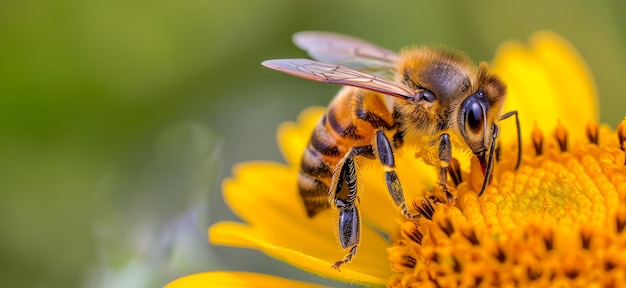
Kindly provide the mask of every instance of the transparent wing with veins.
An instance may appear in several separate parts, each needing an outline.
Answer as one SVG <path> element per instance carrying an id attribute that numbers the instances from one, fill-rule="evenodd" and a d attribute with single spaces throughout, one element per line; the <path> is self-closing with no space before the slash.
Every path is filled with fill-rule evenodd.
<path id="1" fill-rule="evenodd" d="M 404 99 L 412 97 L 416 92 L 409 88 L 385 78 L 339 65 L 329 64 L 319 62 L 307 59 L 277 59 L 275 60 L 269 60 L 262 62 L 262 65 L 275 70 L 299 77 L 315 81 L 329 83 L 353 86 L 369 90 Z"/>
<path id="2" fill-rule="evenodd" d="M 327 32 L 308 31 L 296 33 L 293 37 L 293 42 L 300 48 L 308 52 L 311 57 L 316 60 L 325 63 L 337 64 L 362 71 L 366 71 L 376 75 L 387 77 L 391 79 L 396 66 L 395 64 L 399 58 L 398 54 L 369 42 L 353 37 L 345 35 Z"/>

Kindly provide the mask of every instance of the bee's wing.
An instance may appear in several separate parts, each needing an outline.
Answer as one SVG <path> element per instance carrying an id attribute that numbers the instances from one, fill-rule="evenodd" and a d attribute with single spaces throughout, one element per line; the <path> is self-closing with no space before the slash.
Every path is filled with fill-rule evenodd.
<path id="1" fill-rule="evenodd" d="M 276 59 L 262 62 L 262 65 L 272 69 L 303 78 L 320 82 L 339 84 L 353 86 L 382 93 L 388 95 L 405 99 L 413 96 L 416 92 L 411 89 L 402 85 L 381 77 L 342 66 L 338 65 L 322 63 L 307 59 Z"/>
<path id="2" fill-rule="evenodd" d="M 306 31 L 294 34 L 293 41 L 298 47 L 306 51 L 314 59 L 321 62 L 328 63 L 337 64 L 359 70 L 371 72 L 377 75 L 391 76 L 399 56 L 394 52 L 357 38 L 345 35 L 327 32 Z"/>

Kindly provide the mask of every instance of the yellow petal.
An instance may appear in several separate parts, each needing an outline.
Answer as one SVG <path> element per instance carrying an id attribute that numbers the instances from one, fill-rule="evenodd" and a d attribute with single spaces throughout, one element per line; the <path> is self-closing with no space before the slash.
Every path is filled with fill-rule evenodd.
<path id="1" fill-rule="evenodd" d="M 229 204 L 232 210 L 249 224 L 224 222 L 213 225 L 209 231 L 210 241 L 215 244 L 237 246 L 259 249 L 269 255 L 320 275 L 344 281 L 374 284 L 384 284 L 391 273 L 388 263 L 385 249 L 389 244 L 384 238 L 365 225 L 361 227 L 363 241 L 359 247 L 358 255 L 353 262 L 341 268 L 341 273 L 331 268 L 332 263 L 341 259 L 346 253 L 336 241 L 336 210 L 327 210 L 312 218 L 307 217 L 296 189 L 296 172 L 282 165 L 266 163 L 248 163 L 236 166 L 233 179 L 224 181 L 223 189 L 225 201 Z"/>
<path id="2" fill-rule="evenodd" d="M 508 88 L 508 93 L 503 112 L 518 110 L 521 123 L 521 128 L 524 138 L 531 134 L 536 123 L 541 130 L 551 133 L 559 121 L 563 124 L 570 134 L 571 143 L 578 143 L 585 140 L 585 132 L 584 127 L 591 122 L 598 122 L 598 103 L 594 81 L 584 61 L 579 55 L 573 46 L 560 36 L 550 32 L 539 32 L 530 37 L 530 47 L 516 41 L 510 41 L 503 44 L 499 49 L 494 60 L 493 69 L 505 82 Z M 507 120 L 506 129 L 502 129 L 503 133 L 503 141 L 510 142 L 514 141 L 514 129 L 513 121 Z"/>
<path id="3" fill-rule="evenodd" d="M 262 274 L 245 272 L 216 271 L 214 272 L 207 272 L 194 274 L 182 277 L 177 279 L 165 286 L 165 288 L 192 288 L 196 287 L 200 288 L 211 287 L 295 287 L 308 288 L 323 287 L 314 284 L 282 278 L 274 276 Z"/>
<path id="4" fill-rule="evenodd" d="M 342 266 L 340 271 L 331 268 L 332 263 L 344 257 L 342 250 L 335 241 L 327 241 L 328 239 L 334 240 L 332 229 L 328 229 L 324 235 L 316 236 L 312 233 L 296 229 L 291 230 L 286 228 L 283 235 L 283 241 L 277 241 L 274 236 L 244 224 L 231 222 L 221 222 L 211 227 L 209 234 L 212 243 L 220 245 L 226 245 L 251 248 L 257 249 L 271 256 L 294 266 L 321 276 L 345 282 L 372 285 L 381 285 L 386 283 L 388 278 L 391 274 L 385 250 L 389 243 L 374 245 L 377 240 L 372 238 L 377 236 L 371 230 L 368 232 L 364 231 L 362 239 L 368 239 L 359 248 L 358 256 L 349 264 Z M 311 239 L 304 239 L 311 236 L 315 236 Z"/>
<path id="5" fill-rule="evenodd" d="M 298 199 L 296 181 L 297 176 L 294 171 L 283 165 L 278 163 L 268 162 L 248 162 L 236 165 L 233 169 L 233 177 L 223 181 L 222 189 L 225 202 L 230 206 L 231 210 L 245 221 L 249 223 L 261 222 L 265 219 L 259 219 L 259 216 L 270 215 L 295 215 L 305 213 L 300 199 Z"/>
<path id="6" fill-rule="evenodd" d="M 297 123 L 289 122 L 282 123 L 278 128 L 277 137 L 279 146 L 284 158 L 291 167 L 298 167 L 304 150 L 310 138 L 312 132 L 315 126 L 321 118 L 326 109 L 322 107 L 309 107 L 300 113 Z"/>

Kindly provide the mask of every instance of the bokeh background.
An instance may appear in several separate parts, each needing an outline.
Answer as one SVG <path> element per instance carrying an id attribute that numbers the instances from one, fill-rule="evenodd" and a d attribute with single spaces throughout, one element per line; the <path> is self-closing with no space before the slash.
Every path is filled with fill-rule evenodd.
<path id="1" fill-rule="evenodd" d="M 306 56 L 290 43 L 292 33 L 303 30 L 325 30 L 354 35 L 394 50 L 409 44 L 443 44 L 458 48 L 478 60 L 490 60 L 499 43 L 511 38 L 525 41 L 534 30 L 549 29 L 564 35 L 578 48 L 594 74 L 601 101 L 601 120 L 614 127 L 624 115 L 624 79 L 626 75 L 626 1 L 387 1 L 313 1 L 86 0 L 26 1 L 0 1 L 0 287 L 159 287 L 178 276 L 203 271 L 227 269 L 254 271 L 336 285 L 270 259 L 259 252 L 209 246 L 205 230 L 212 222 L 234 218 L 220 198 L 220 180 L 229 176 L 232 164 L 253 159 L 282 161 L 275 140 L 275 129 L 280 122 L 294 120 L 303 107 L 326 104 L 339 87 L 302 80 L 263 68 L 259 63 L 264 59 Z"/>

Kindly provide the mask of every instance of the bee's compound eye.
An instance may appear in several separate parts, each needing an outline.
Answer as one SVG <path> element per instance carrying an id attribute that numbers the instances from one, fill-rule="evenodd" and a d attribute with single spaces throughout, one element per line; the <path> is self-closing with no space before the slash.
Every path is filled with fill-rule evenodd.
<path id="1" fill-rule="evenodd" d="M 435 96 L 432 92 L 427 90 L 422 90 L 424 91 L 419 91 L 416 96 L 417 99 L 420 100 L 424 100 L 430 102 L 434 102 L 435 100 Z"/>
<path id="2" fill-rule="evenodd" d="M 470 101 L 467 106 L 465 110 L 466 125 L 474 132 L 479 132 L 483 128 L 485 119 L 484 110 L 482 106 L 476 101 Z"/>

